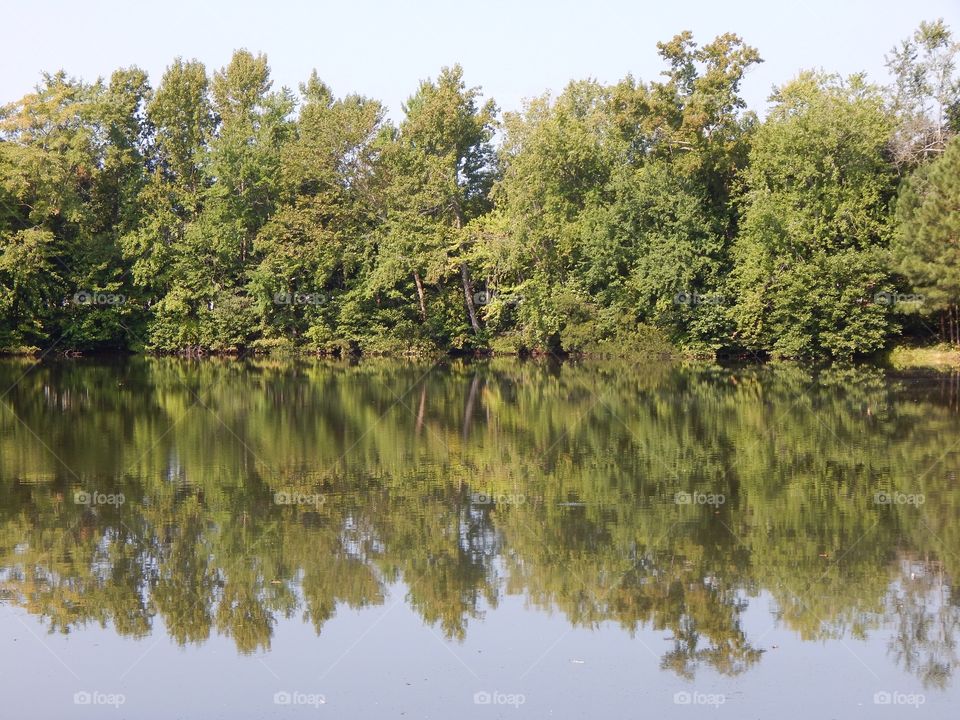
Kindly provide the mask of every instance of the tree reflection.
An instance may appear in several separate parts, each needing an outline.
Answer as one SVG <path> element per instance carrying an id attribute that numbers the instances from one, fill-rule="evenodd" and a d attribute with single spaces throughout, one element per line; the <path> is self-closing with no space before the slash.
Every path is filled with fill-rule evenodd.
<path id="1" fill-rule="evenodd" d="M 144 359 L 105 364 L 80 361 L 28 366 L 13 360 L 0 363 L 0 385 L 11 388 L 0 410 L 0 601 L 21 605 L 59 633 L 94 622 L 135 638 L 151 633 L 156 617 L 179 644 L 202 643 L 214 632 L 229 635 L 244 654 L 267 649 L 278 619 L 300 617 L 319 634 L 338 609 L 382 605 L 391 585 L 402 582 L 409 606 L 450 638 L 463 639 L 473 621 L 509 594 L 522 595 L 531 606 L 561 612 L 572 625 L 591 628 L 613 621 L 630 632 L 652 627 L 671 639 L 661 666 L 687 678 L 704 666 L 731 676 L 749 670 L 765 651 L 744 629 L 743 612 L 762 591 L 775 601 L 778 622 L 806 639 L 862 637 L 891 628 L 890 656 L 930 686 L 946 685 L 957 662 L 955 641 L 960 610 L 952 590 L 960 549 L 958 456 L 949 452 L 960 428 L 955 400 L 940 378 L 897 378 L 863 367 L 814 372 L 793 366 L 736 368 L 660 365 L 639 371 L 616 364 L 448 363 L 439 368 L 383 360 L 352 364 Z M 124 496 L 123 504 L 77 504 L 79 490 Z M 924 503 L 877 503 L 880 492 L 923 496 Z M 678 503 L 678 493 L 724 498 L 718 504 Z M 280 504 L 277 493 L 315 500 Z"/>

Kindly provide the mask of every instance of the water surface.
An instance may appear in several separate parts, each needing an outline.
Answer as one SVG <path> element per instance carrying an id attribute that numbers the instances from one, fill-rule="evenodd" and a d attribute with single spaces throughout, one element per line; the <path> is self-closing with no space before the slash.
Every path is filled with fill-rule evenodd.
<path id="1" fill-rule="evenodd" d="M 951 717 L 960 699 L 955 675 L 960 608 L 952 581 L 960 567 L 960 422 L 956 376 L 898 376 L 873 368 L 829 369 L 498 361 L 425 363 L 369 360 L 359 363 L 134 359 L 0 363 L 0 673 L 5 717 L 228 718 L 322 717 L 355 718 L 769 718 Z"/>

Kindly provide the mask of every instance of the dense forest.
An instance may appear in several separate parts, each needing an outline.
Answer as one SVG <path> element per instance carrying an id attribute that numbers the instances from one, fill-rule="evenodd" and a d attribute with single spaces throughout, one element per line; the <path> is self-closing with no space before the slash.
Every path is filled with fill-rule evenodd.
<path id="1" fill-rule="evenodd" d="M 315 71 L 297 92 L 272 86 L 267 58 L 242 49 L 213 73 L 196 60 L 175 59 L 154 87 L 144 71 L 131 66 L 90 84 L 60 72 L 45 75 L 36 90 L 0 109 L 0 348 L 10 351 L 291 352 L 346 353 L 517 352 L 638 352 L 676 348 L 688 352 L 841 359 L 873 353 L 901 337 L 960 344 L 960 72 L 960 46 L 942 20 L 924 24 L 888 54 L 889 85 L 806 70 L 773 92 L 762 118 L 746 107 L 739 85 L 761 54 L 732 33 L 699 45 L 688 31 L 657 45 L 665 68 L 657 80 L 573 81 L 559 94 L 532 98 L 520 112 L 502 112 L 454 66 L 419 84 L 394 125 L 380 102 L 356 95 L 336 96 Z"/>

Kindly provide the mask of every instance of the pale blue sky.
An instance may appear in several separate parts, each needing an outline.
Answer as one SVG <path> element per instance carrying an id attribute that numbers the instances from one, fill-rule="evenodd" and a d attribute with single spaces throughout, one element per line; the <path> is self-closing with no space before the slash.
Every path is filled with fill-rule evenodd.
<path id="1" fill-rule="evenodd" d="M 943 17 L 960 36 L 960 0 L 731 0 L 724 2 L 697 0 L 648 2 L 624 0 L 553 1 L 489 0 L 485 2 L 353 0 L 340 2 L 166 0 L 152 3 L 111 0 L 69 1 L 31 0 L 7 4 L 3 13 L 3 42 L 0 46 L 0 104 L 18 98 L 37 84 L 40 71 L 62 69 L 86 79 L 108 75 L 116 67 L 136 64 L 148 71 L 154 86 L 173 57 L 200 58 L 211 70 L 226 64 L 234 47 L 267 53 L 276 84 L 296 88 L 314 67 L 339 96 L 354 91 L 385 101 L 395 119 L 419 80 L 436 74 L 441 66 L 461 62 L 469 83 L 479 85 L 505 109 L 519 109 L 524 98 L 562 89 L 569 79 L 589 77 L 612 83 L 630 72 L 643 79 L 654 78 L 662 68 L 654 44 L 688 28 L 700 43 L 731 30 L 759 49 L 766 62 L 752 70 L 742 90 L 753 108 L 762 110 L 771 87 L 792 78 L 801 68 L 820 67 L 845 74 L 865 69 L 874 81 L 886 81 L 883 54 L 924 20 Z"/>

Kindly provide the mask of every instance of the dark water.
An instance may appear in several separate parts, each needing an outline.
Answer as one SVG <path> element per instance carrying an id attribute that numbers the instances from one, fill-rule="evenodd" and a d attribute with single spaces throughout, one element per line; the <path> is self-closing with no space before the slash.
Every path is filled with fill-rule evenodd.
<path id="1" fill-rule="evenodd" d="M 960 420 L 957 377 L 899 377 L 871 368 L 813 371 L 806 368 L 495 362 L 426 364 L 378 361 L 349 364 L 143 360 L 0 363 L 0 614 L 2 717 L 19 718 L 453 718 L 954 718 L 959 699 L 957 672 L 960 605 L 953 581 L 960 569 Z"/>

